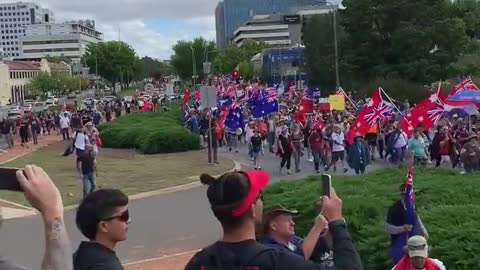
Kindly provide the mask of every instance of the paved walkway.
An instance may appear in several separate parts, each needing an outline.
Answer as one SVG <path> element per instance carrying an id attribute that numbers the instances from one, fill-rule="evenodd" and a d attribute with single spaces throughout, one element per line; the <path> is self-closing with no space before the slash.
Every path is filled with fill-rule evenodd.
<path id="1" fill-rule="evenodd" d="M 129 228 L 128 240 L 117 246 L 117 253 L 124 263 L 134 262 L 199 249 L 221 237 L 221 229 L 218 223 L 214 218 L 209 207 L 205 194 L 205 186 L 189 190 L 157 196 L 134 201 L 129 206 L 132 217 L 132 222 Z M 38 269 L 44 249 L 43 227 L 39 216 L 33 216 L 24 218 L 5 221 L 0 234 L 0 254 L 28 267 Z M 262 168 L 271 174 L 273 182 L 289 179 L 296 179 L 303 178 L 313 173 L 313 164 L 303 159 L 301 166 L 304 170 L 298 174 L 280 176 L 278 171 L 279 159 L 271 154 L 266 152 Z M 65 215 L 66 222 L 74 250 L 83 238 L 78 231 L 74 223 L 75 210 L 68 210 Z M 240 162 L 245 170 L 252 169 L 251 163 L 246 155 L 246 147 L 242 145 L 239 154 L 229 152 L 225 149 L 220 149 L 220 156 L 224 158 L 232 158 Z M 374 164 L 369 170 L 380 167 Z M 188 260 L 188 256 L 183 256 L 184 260 Z M 158 269 L 171 269 L 169 268 L 159 267 Z M 177 260 L 175 264 L 183 264 Z"/>

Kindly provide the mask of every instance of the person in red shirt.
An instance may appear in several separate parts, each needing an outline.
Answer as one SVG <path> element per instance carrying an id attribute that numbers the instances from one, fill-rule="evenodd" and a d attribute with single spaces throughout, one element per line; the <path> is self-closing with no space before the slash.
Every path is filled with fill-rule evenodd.
<path id="1" fill-rule="evenodd" d="M 320 174 L 319 166 L 322 159 L 323 161 L 322 154 L 323 138 L 321 129 L 316 128 L 311 134 L 308 139 L 308 143 L 309 143 L 314 161 L 315 171 Z"/>

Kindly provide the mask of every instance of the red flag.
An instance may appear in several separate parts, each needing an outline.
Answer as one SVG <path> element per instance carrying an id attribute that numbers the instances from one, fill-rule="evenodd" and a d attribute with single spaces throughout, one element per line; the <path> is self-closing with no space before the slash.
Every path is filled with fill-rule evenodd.
<path id="1" fill-rule="evenodd" d="M 356 120 L 350 129 L 347 135 L 347 141 L 352 144 L 354 137 L 358 134 L 364 136 L 373 125 L 377 124 L 379 120 L 383 120 L 387 118 L 391 114 L 393 110 L 393 106 L 389 103 L 384 101 L 381 96 L 380 89 L 377 89 L 374 93 L 372 97 L 368 102 L 362 109 L 357 116 Z"/>
<path id="2" fill-rule="evenodd" d="M 184 88 L 184 96 L 182 101 L 182 105 L 184 106 L 189 102 L 190 98 L 190 93 L 187 88 Z"/>
<path id="3" fill-rule="evenodd" d="M 303 124 L 303 126 L 306 122 L 305 114 L 308 113 L 313 113 L 313 100 L 309 99 L 304 99 L 299 105 L 298 110 L 295 115 L 294 119 L 295 121 Z"/>
<path id="4" fill-rule="evenodd" d="M 429 129 L 440 120 L 444 113 L 444 104 L 445 98 L 442 93 L 442 87 L 441 83 L 440 83 L 436 92 L 430 95 L 430 96 L 420 103 L 409 112 L 400 120 L 399 125 L 400 127 L 409 137 L 413 135 L 413 130 L 421 123 L 427 131 Z"/>
<path id="5" fill-rule="evenodd" d="M 200 100 L 201 98 L 200 91 L 196 91 L 195 94 L 195 98 L 196 100 Z"/>

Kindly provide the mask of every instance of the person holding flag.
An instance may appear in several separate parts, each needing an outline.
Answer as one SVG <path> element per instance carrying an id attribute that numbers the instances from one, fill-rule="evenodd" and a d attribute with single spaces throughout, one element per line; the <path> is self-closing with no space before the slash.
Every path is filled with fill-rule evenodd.
<path id="1" fill-rule="evenodd" d="M 413 174 L 411 166 L 406 166 L 410 168 L 407 174 L 407 178 L 406 183 L 400 186 L 400 199 L 398 200 L 389 208 L 385 228 L 386 232 L 391 235 L 391 256 L 392 264 L 395 265 L 401 260 L 404 255 L 404 248 L 407 244 L 407 239 L 416 235 L 421 235 L 428 239 L 428 234 L 415 209 L 415 205 L 413 181 Z"/>

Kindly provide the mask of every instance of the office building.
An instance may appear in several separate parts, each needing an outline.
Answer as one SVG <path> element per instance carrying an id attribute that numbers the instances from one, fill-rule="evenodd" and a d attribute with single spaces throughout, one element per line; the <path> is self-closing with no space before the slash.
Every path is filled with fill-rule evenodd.
<path id="1" fill-rule="evenodd" d="M 292 8 L 296 7 L 325 5 L 325 0 L 224 0 L 222 4 L 217 5 L 217 9 L 221 9 L 223 5 L 223 22 L 221 19 L 221 12 L 216 10 L 216 30 L 221 29 L 223 24 L 225 30 L 224 34 L 226 42 L 231 42 L 235 31 L 241 26 L 245 24 L 253 15 L 262 14 L 289 14 Z M 222 36 L 217 34 L 217 38 Z"/>
<path id="2" fill-rule="evenodd" d="M 26 27 L 30 25 L 42 23 L 50 23 L 54 21 L 53 13 L 49 10 L 45 9 L 34 3 L 28 2 L 17 2 L 13 3 L 0 3 L 0 35 L 1 39 L 0 44 L 0 52 L 2 56 L 13 57 L 17 57 L 21 55 L 20 44 L 20 38 L 25 35 Z"/>
<path id="3" fill-rule="evenodd" d="M 96 43 L 103 40 L 103 34 L 95 29 L 95 22 L 91 20 L 84 21 L 73 21 L 62 23 L 50 24 L 52 23 L 30 25 L 26 27 L 26 35 L 21 38 L 21 59 L 40 59 L 48 56 L 53 57 L 80 58 L 85 54 L 87 45 L 91 43 Z"/>
<path id="4" fill-rule="evenodd" d="M 217 48 L 221 50 L 228 46 L 228 40 L 226 39 L 225 32 L 225 19 L 224 6 L 224 2 L 219 2 L 215 10 L 216 31 L 216 40 Z"/>
<path id="5" fill-rule="evenodd" d="M 232 40 L 232 44 L 241 45 L 245 40 L 249 39 L 275 46 L 287 46 L 301 44 L 301 29 L 302 27 L 300 15 L 283 15 L 276 14 L 272 15 L 255 15 L 250 18 L 245 25 L 239 27 L 234 33 Z"/>

